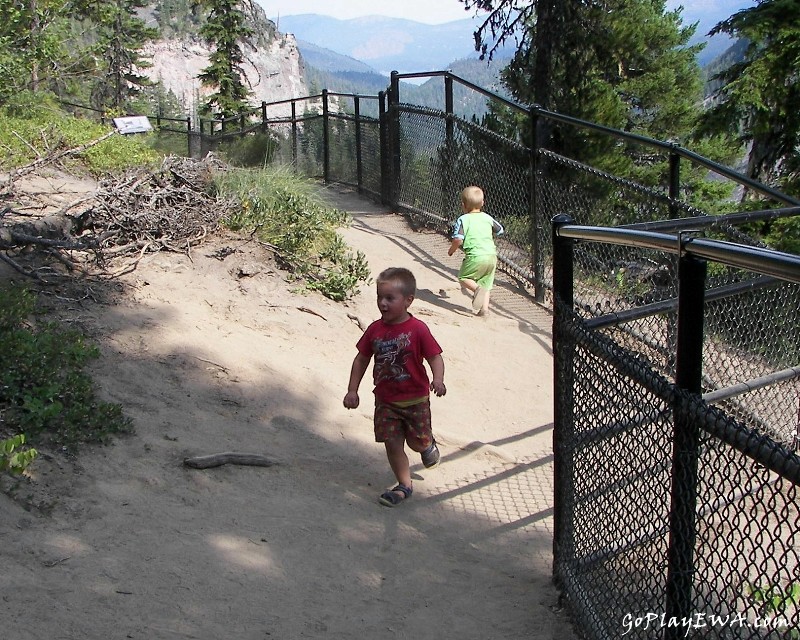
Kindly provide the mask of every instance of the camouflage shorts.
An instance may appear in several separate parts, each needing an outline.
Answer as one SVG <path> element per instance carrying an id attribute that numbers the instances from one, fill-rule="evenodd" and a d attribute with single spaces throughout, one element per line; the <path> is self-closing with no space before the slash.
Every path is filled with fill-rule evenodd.
<path id="1" fill-rule="evenodd" d="M 374 415 L 375 437 L 376 442 L 385 442 L 392 439 L 401 438 L 405 440 L 414 451 L 421 451 L 428 448 L 433 443 L 430 402 L 427 398 L 425 401 L 406 407 L 400 407 L 386 403 L 376 402 Z"/>

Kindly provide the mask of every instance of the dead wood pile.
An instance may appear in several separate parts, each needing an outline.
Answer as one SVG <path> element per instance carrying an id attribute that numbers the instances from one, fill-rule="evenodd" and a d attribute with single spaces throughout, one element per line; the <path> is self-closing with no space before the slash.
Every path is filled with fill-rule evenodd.
<path id="1" fill-rule="evenodd" d="M 17 182 L 30 173 L 23 167 L 10 175 L 0 187 L 0 259 L 21 273 L 44 282 L 59 275 L 79 273 L 101 277 L 113 277 L 131 271 L 145 253 L 165 250 L 185 253 L 219 228 L 221 219 L 230 211 L 232 204 L 216 197 L 211 191 L 212 170 L 222 168 L 217 160 L 210 156 L 201 161 L 178 157 L 167 157 L 156 170 L 140 168 L 118 176 L 101 180 L 92 193 L 83 194 L 62 206 L 53 207 L 52 194 L 23 192 Z"/>

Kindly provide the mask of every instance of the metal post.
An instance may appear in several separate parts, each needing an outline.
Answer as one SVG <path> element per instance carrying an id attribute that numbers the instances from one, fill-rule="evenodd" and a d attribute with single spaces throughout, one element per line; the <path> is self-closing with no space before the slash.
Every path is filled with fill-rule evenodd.
<path id="1" fill-rule="evenodd" d="M 297 169 L 298 157 L 298 133 L 296 113 L 296 104 L 295 100 L 291 100 L 291 113 L 292 147 L 292 163 L 296 170 Z"/>
<path id="2" fill-rule="evenodd" d="M 191 121 L 191 117 L 187 116 L 186 120 L 187 126 L 187 157 L 191 158 L 193 157 L 192 152 L 192 140 Z"/>
<path id="3" fill-rule="evenodd" d="M 572 470 L 575 464 L 571 461 L 570 446 L 574 429 L 573 406 L 573 377 L 574 341 L 566 335 L 564 330 L 574 305 L 573 263 L 574 255 L 574 240 L 559 237 L 558 228 L 573 223 L 573 218 L 565 214 L 559 214 L 552 219 L 553 266 L 553 330 L 554 408 L 553 448 L 554 456 L 554 525 L 553 548 L 553 572 L 557 582 L 560 564 L 564 559 L 563 553 L 573 546 L 570 542 L 573 532 L 570 504 L 574 504 L 574 490 L 572 486 Z"/>
<path id="4" fill-rule="evenodd" d="M 399 208 L 402 181 L 401 174 L 400 126 L 399 103 L 399 73 L 392 70 L 390 78 L 389 113 L 389 123 L 390 127 L 389 136 L 391 155 L 391 194 L 390 203 L 395 209 Z"/>
<path id="5" fill-rule="evenodd" d="M 359 193 L 362 192 L 363 183 L 362 166 L 361 130 L 360 115 L 360 105 L 359 96 L 355 95 L 354 98 L 355 125 L 356 162 L 357 189 Z"/>
<path id="6" fill-rule="evenodd" d="M 445 97 L 445 146 L 444 165 L 441 177 L 443 181 L 441 190 L 442 197 L 441 209 L 440 213 L 445 217 L 449 217 L 445 214 L 452 205 L 456 188 L 453 167 L 454 161 L 453 157 L 454 153 L 454 123 L 453 119 L 454 113 L 453 86 L 453 78 L 449 73 L 444 77 Z"/>
<path id="7" fill-rule="evenodd" d="M 329 122 L 328 90 L 326 89 L 322 89 L 323 127 L 323 178 L 325 183 L 329 183 L 330 163 L 329 134 L 328 128 Z"/>
<path id="8" fill-rule="evenodd" d="M 542 242 L 540 237 L 537 211 L 538 207 L 537 192 L 538 154 L 539 138 L 538 134 L 539 120 L 539 108 L 535 105 L 529 112 L 529 119 L 531 140 L 529 154 L 529 236 L 532 248 L 531 264 L 533 272 L 534 286 L 534 299 L 540 303 L 544 301 L 545 291 L 543 276 L 544 271 Z"/>
<path id="9" fill-rule="evenodd" d="M 671 219 L 677 218 L 679 214 L 676 203 L 680 195 L 680 157 L 677 153 L 673 152 L 669 156 L 669 196 L 671 200 L 669 207 Z"/>
<path id="10" fill-rule="evenodd" d="M 680 398 L 673 407 L 674 425 L 671 501 L 669 520 L 670 535 L 668 553 L 665 612 L 667 619 L 689 619 L 692 614 L 692 594 L 694 575 L 694 551 L 696 535 L 696 509 L 699 445 L 699 427 L 689 416 L 689 406 L 683 406 Z M 676 372 L 676 385 L 699 403 L 702 378 L 704 303 L 707 261 L 683 254 L 679 259 L 678 326 Z M 675 627 L 667 627 L 664 632 L 664 640 L 677 640 L 685 635 L 685 630 Z"/>
<path id="11" fill-rule="evenodd" d="M 388 204 L 390 200 L 389 187 L 388 187 L 390 172 L 388 162 L 389 154 L 387 130 L 388 126 L 387 121 L 386 98 L 386 92 L 380 91 L 378 95 L 379 119 L 380 170 L 380 178 L 381 200 L 381 204 Z"/>

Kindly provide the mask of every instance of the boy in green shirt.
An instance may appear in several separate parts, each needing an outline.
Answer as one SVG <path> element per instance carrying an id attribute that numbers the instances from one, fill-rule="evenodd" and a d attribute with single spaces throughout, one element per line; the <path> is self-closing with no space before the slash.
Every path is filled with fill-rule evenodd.
<path id="1" fill-rule="evenodd" d="M 488 312 L 490 294 L 496 270 L 497 258 L 494 238 L 504 232 L 503 226 L 490 215 L 482 211 L 484 203 L 484 194 L 481 188 L 473 185 L 464 188 L 461 195 L 464 214 L 459 217 L 454 228 L 451 245 L 448 252 L 451 257 L 460 246 L 466 252 L 458 274 L 459 284 L 472 295 L 472 309 L 480 316 L 485 316 Z"/>

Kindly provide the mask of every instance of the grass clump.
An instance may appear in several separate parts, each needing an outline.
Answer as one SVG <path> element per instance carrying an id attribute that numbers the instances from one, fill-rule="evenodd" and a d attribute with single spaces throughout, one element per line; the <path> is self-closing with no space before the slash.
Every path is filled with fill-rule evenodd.
<path id="1" fill-rule="evenodd" d="M 0 158 L 0 169 L 8 170 L 28 164 L 40 158 L 78 147 L 100 138 L 111 130 L 110 126 L 76 118 L 62 111 L 54 99 L 46 100 L 46 94 L 36 94 L 35 98 L 23 93 L 0 108 L 0 146 L 5 151 Z M 141 166 L 156 165 L 162 156 L 149 147 L 149 135 L 114 135 L 81 152 L 79 158 L 65 159 L 66 166 L 83 166 L 95 176 Z"/>
<path id="2" fill-rule="evenodd" d="M 370 272 L 366 258 L 361 251 L 352 252 L 335 229 L 350 223 L 347 214 L 329 206 L 320 198 L 315 184 L 298 177 L 286 168 L 263 168 L 259 169 L 235 169 L 219 174 L 215 181 L 220 197 L 237 202 L 236 210 L 222 222 L 231 230 L 255 234 L 259 240 L 272 246 L 287 266 L 300 278 L 304 279 L 306 288 L 318 291 L 332 300 L 343 301 L 358 293 L 360 284 L 369 280 Z"/>
<path id="3" fill-rule="evenodd" d="M 99 355 L 98 349 L 77 332 L 63 329 L 55 322 L 31 322 L 35 315 L 35 297 L 27 289 L 12 285 L 0 289 L 0 435 L 4 437 L 22 434 L 32 443 L 45 443 L 74 450 L 82 443 L 106 443 L 112 434 L 131 432 L 131 420 L 124 416 L 120 406 L 99 401 L 95 396 L 91 379 L 83 369 L 88 362 Z"/>

